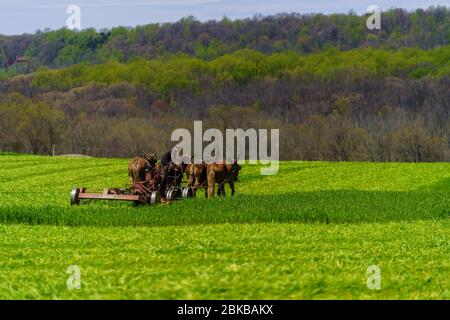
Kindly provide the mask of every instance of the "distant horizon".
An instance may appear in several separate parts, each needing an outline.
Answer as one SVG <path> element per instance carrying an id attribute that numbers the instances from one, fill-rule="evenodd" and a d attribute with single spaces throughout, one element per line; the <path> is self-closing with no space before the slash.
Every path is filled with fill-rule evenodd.
<path id="1" fill-rule="evenodd" d="M 267 0 L 136 0 L 136 2 L 128 2 L 120 0 L 77 0 L 69 2 L 58 0 L 24 0 L 18 3 L 13 0 L 0 0 L 1 9 L 0 14 L 0 34 L 6 36 L 33 34 L 40 31 L 61 29 L 66 26 L 66 21 L 70 15 L 66 13 L 67 7 L 72 4 L 78 5 L 81 9 L 81 24 L 82 30 L 92 28 L 99 30 L 120 27 L 128 27 L 133 28 L 139 25 L 144 25 L 156 23 L 174 23 L 183 18 L 191 16 L 202 22 L 213 20 L 219 21 L 226 17 L 232 20 L 239 20 L 253 17 L 258 15 L 269 16 L 280 14 L 347 14 L 352 11 L 360 15 L 364 14 L 370 5 L 377 5 L 384 11 L 394 8 L 398 8 L 413 11 L 420 8 L 427 9 L 433 6 L 443 6 L 449 8 L 450 1 L 410 1 L 398 0 L 390 1 L 382 0 L 376 1 L 370 0 L 352 1 L 344 0 L 340 1 L 318 0 L 314 2 L 299 0 L 280 0 L 276 2 Z"/>

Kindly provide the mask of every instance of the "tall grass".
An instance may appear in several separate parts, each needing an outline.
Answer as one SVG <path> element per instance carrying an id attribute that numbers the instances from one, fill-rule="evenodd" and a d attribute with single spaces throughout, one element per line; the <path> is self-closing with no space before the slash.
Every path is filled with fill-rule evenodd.
<path id="1" fill-rule="evenodd" d="M 31 156 L 2 155 L 0 159 L 0 223 L 44 224 L 76 226 L 153 226 L 265 222 L 336 223 L 359 223 L 416 220 L 448 219 L 450 211 L 450 164 L 386 164 L 358 163 L 283 162 L 278 175 L 265 177 L 259 175 L 259 166 L 244 165 L 235 197 L 205 199 L 202 189 L 196 199 L 180 201 L 172 205 L 138 206 L 124 202 L 110 202 L 84 201 L 79 207 L 70 207 L 69 196 L 72 187 L 83 186 L 93 190 L 101 190 L 106 187 L 127 187 L 127 161 L 122 159 L 71 159 Z"/>

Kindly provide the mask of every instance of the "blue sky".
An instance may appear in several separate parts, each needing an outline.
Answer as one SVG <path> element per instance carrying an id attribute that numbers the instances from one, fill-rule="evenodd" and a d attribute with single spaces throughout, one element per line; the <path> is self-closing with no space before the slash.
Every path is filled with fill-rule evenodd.
<path id="1" fill-rule="evenodd" d="M 423 8 L 433 5 L 445 5 L 450 6 L 450 0 L 444 1 L 388 0 L 360 0 L 356 1 L 340 0 L 316 0 L 312 1 L 298 0 L 163 0 L 132 0 L 128 1 L 116 0 L 71 0 L 67 1 L 55 0 L 0 0 L 0 34 L 12 34 L 31 33 L 39 29 L 49 28 L 56 29 L 65 26 L 68 15 L 65 11 L 70 4 L 77 4 L 81 9 L 81 28 L 94 27 L 98 29 L 105 27 L 121 26 L 132 26 L 154 22 L 171 22 L 192 14 L 200 20 L 220 19 L 224 16 L 235 19 L 253 16 L 255 14 L 273 14 L 283 12 L 294 12 L 305 13 L 320 12 L 324 13 L 347 12 L 352 9 L 363 14 L 369 5 L 377 5 L 384 9 L 392 7 L 398 7 L 410 9 Z"/>

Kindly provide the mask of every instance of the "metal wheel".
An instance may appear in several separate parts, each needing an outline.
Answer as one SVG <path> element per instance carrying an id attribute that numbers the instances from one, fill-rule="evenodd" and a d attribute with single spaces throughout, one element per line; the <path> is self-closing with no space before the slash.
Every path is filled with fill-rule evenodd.
<path id="1" fill-rule="evenodd" d="M 173 200 L 174 200 L 174 189 L 169 189 L 166 194 L 166 199 L 170 201 Z"/>
<path id="2" fill-rule="evenodd" d="M 161 198 L 159 192 L 157 191 L 153 191 L 151 195 L 151 199 L 150 204 L 156 204 L 160 203 Z"/>
<path id="3" fill-rule="evenodd" d="M 174 200 L 180 199 L 182 195 L 182 193 L 181 189 L 177 188 L 173 188 L 169 190 L 168 189 L 166 196 L 167 199 L 171 201 Z"/>
<path id="4" fill-rule="evenodd" d="M 195 197 L 195 190 L 193 188 L 189 187 L 185 187 L 182 192 L 182 198 L 184 199 L 191 198 Z"/>
<path id="5" fill-rule="evenodd" d="M 80 203 L 79 195 L 80 191 L 80 189 L 78 188 L 74 188 L 71 192 L 70 199 L 71 205 L 79 205 Z"/>

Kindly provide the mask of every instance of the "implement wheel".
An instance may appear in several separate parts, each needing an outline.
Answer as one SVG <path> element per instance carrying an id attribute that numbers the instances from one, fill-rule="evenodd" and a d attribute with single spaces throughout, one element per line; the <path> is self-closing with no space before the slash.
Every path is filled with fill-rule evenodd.
<path id="1" fill-rule="evenodd" d="M 161 202 L 161 197 L 159 192 L 157 191 L 153 191 L 151 195 L 151 197 L 150 204 L 152 205 L 157 204 Z"/>
<path id="2" fill-rule="evenodd" d="M 182 198 L 184 199 L 191 198 L 195 197 L 195 192 L 193 188 L 189 187 L 185 187 L 182 192 Z"/>
<path id="3" fill-rule="evenodd" d="M 80 203 L 79 195 L 80 193 L 80 189 L 78 188 L 74 188 L 71 192 L 70 198 L 70 202 L 72 206 L 75 205 L 79 205 Z"/>
<path id="4" fill-rule="evenodd" d="M 180 199 L 182 196 L 182 192 L 180 188 L 173 188 L 169 190 L 168 190 L 166 194 L 166 198 L 171 201 Z"/>

